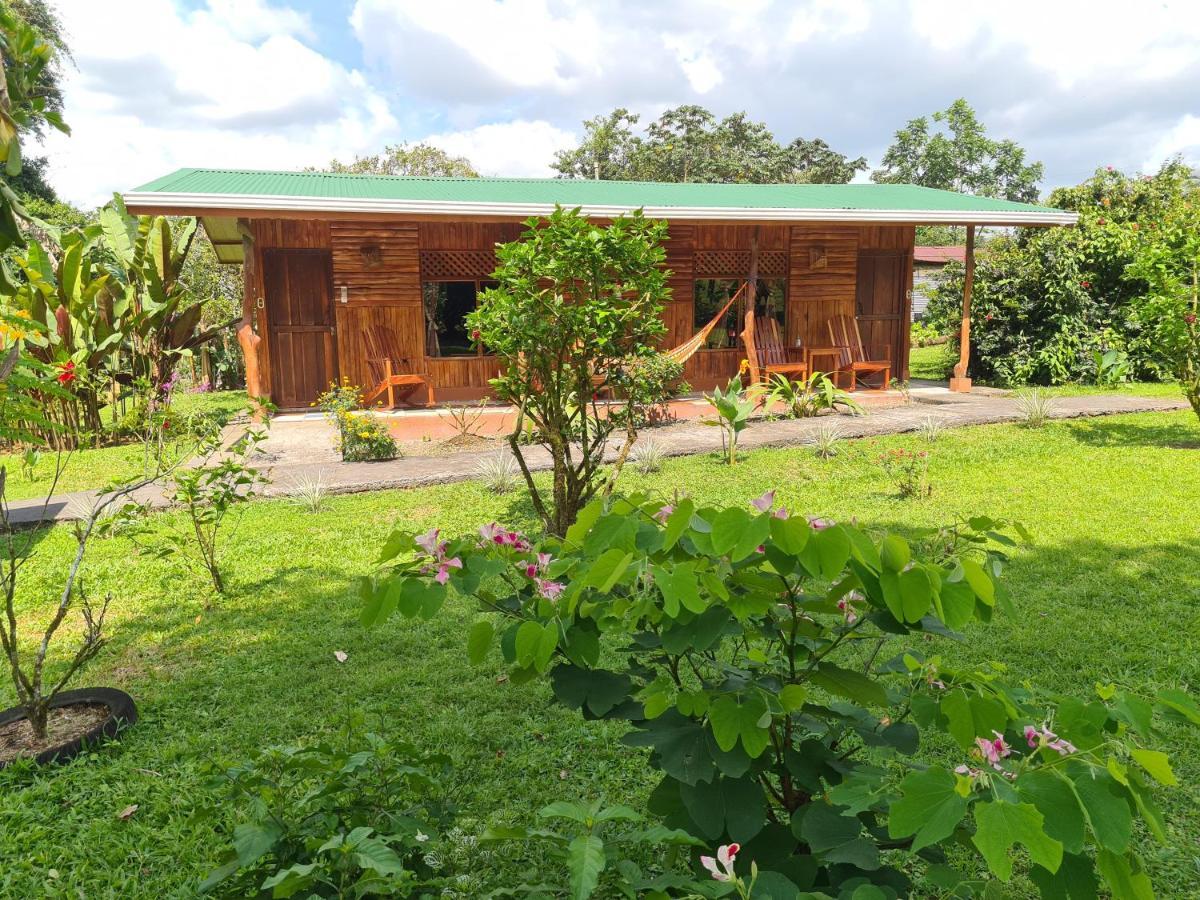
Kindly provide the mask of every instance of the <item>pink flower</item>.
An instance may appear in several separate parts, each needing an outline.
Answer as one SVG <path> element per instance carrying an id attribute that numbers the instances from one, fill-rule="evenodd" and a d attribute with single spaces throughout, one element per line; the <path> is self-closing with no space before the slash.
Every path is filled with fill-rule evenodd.
<path id="1" fill-rule="evenodd" d="M 708 856 L 700 856 L 700 863 L 708 870 L 714 879 L 721 882 L 729 882 L 735 879 L 733 867 L 736 856 L 740 849 L 740 844 L 732 843 L 727 845 L 723 845 L 718 848 L 716 858 Z"/>
<path id="2" fill-rule="evenodd" d="M 537 554 L 537 565 L 540 570 L 544 570 L 550 563 L 553 557 L 548 553 L 541 552 Z"/>
<path id="3" fill-rule="evenodd" d="M 781 506 L 774 513 L 774 517 L 778 519 L 788 519 L 788 512 L 786 508 Z"/>
<path id="4" fill-rule="evenodd" d="M 1077 748 L 1067 740 L 1059 738 L 1055 733 L 1045 728 L 1040 731 L 1030 724 L 1024 727 L 1024 733 L 1028 744 L 1032 749 L 1044 746 L 1055 751 L 1064 756 L 1077 752 Z"/>
<path id="5" fill-rule="evenodd" d="M 756 547 L 756 552 L 759 553 L 765 553 L 765 544 L 761 544 Z"/>
<path id="6" fill-rule="evenodd" d="M 537 566 L 532 563 L 528 563 L 525 568 L 525 573 L 528 578 L 533 578 L 537 575 L 538 571 Z"/>
<path id="7" fill-rule="evenodd" d="M 835 524 L 833 521 L 818 517 L 809 517 L 808 521 L 811 528 L 818 531 L 830 527 Z"/>
<path id="8" fill-rule="evenodd" d="M 482 540 L 489 543 L 500 543 L 499 536 L 503 533 L 503 529 L 497 523 L 493 522 L 479 528 L 479 530 Z"/>
<path id="9" fill-rule="evenodd" d="M 449 579 L 449 572 L 450 568 L 461 569 L 462 565 L 460 558 L 456 557 L 450 559 L 444 560 L 439 564 L 438 572 L 435 576 L 435 581 L 440 584 L 445 585 Z"/>
<path id="10" fill-rule="evenodd" d="M 769 512 L 774 505 L 775 489 L 770 489 L 757 498 L 750 501 L 750 504 L 760 512 L 764 513 Z"/>
<path id="11" fill-rule="evenodd" d="M 669 504 L 663 506 L 654 514 L 654 518 L 661 523 L 665 523 L 674 511 L 674 506 Z"/>
<path id="12" fill-rule="evenodd" d="M 430 531 L 416 537 L 414 542 L 432 556 L 438 556 L 439 545 L 438 541 L 439 529 L 433 527 Z M 444 550 L 444 543 L 440 548 Z"/>
<path id="13" fill-rule="evenodd" d="M 980 754 L 996 771 L 1002 771 L 1000 760 L 1011 755 L 1011 749 L 1004 740 L 1003 735 L 994 730 L 995 739 L 976 737 L 975 742 Z"/>
<path id="14" fill-rule="evenodd" d="M 857 621 L 859 617 L 851 602 L 854 594 L 850 594 L 837 601 L 837 607 L 843 614 L 847 624 L 852 624 Z"/>
<path id="15" fill-rule="evenodd" d="M 537 588 L 540 595 L 551 602 L 556 602 L 558 598 L 565 589 L 565 585 L 561 583 L 545 579 L 537 579 Z"/>

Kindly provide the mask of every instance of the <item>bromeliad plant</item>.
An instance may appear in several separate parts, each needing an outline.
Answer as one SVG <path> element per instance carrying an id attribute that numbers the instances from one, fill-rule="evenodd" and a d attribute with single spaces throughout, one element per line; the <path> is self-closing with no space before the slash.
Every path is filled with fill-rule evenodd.
<path id="1" fill-rule="evenodd" d="M 928 889 L 964 896 L 995 895 L 996 885 L 961 856 L 974 850 L 993 877 L 1008 883 L 1018 864 L 1046 896 L 1093 896 L 1100 878 L 1117 897 L 1150 897 L 1149 881 L 1133 840 L 1135 822 L 1161 840 L 1165 828 L 1150 785 L 1176 783 L 1165 754 L 1157 746 L 1161 716 L 1200 725 L 1200 707 L 1182 691 L 1163 691 L 1152 701 L 1112 686 L 1083 701 L 1005 682 L 1000 666 L 958 667 L 942 664 L 933 641 L 1013 609 L 1000 577 L 1013 529 L 982 517 L 939 532 L 916 549 L 903 537 L 793 514 L 776 507 L 771 491 L 747 508 L 702 507 L 685 498 L 670 507 L 641 496 L 588 505 L 564 536 L 537 542 L 494 523 L 458 540 L 396 531 L 383 548 L 380 572 L 363 582 L 363 622 L 372 626 L 392 614 L 432 617 L 451 592 L 479 601 L 485 612 L 466 637 L 469 659 L 478 665 L 497 645 L 514 684 L 549 675 L 557 699 L 588 717 L 628 721 L 624 744 L 649 749 L 648 763 L 662 774 L 649 811 L 724 853 L 733 871 L 717 870 L 725 895 L 754 881 L 754 897 L 898 897 Z M 946 755 L 918 756 L 934 736 L 957 747 Z"/>

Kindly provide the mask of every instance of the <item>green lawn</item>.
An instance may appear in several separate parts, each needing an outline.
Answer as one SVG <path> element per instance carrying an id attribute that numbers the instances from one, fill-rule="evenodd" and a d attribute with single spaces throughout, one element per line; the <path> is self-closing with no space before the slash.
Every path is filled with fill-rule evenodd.
<path id="1" fill-rule="evenodd" d="M 474 483 L 335 498 L 317 515 L 279 501 L 250 505 L 227 562 L 233 594 L 213 605 L 205 580 L 176 560 L 135 556 L 124 537 L 98 542 L 85 565 L 90 594 L 113 593 L 111 645 L 83 675 L 82 683 L 119 685 L 137 697 L 143 719 L 119 741 L 61 768 L 0 771 L 0 896 L 184 897 L 217 860 L 229 837 L 190 817 L 207 795 L 199 764 L 216 756 L 239 758 L 265 744 L 296 741 L 336 728 L 350 709 L 362 708 L 376 728 L 452 754 L 457 764 L 452 785 L 470 830 L 498 820 L 531 822 L 534 811 L 550 800 L 596 797 L 639 805 L 653 780 L 638 751 L 618 745 L 619 724 L 587 722 L 554 704 L 547 684 L 497 684 L 502 668 L 495 657 L 476 669 L 465 662 L 465 628 L 476 614 L 466 603 L 451 604 L 432 622 L 393 621 L 368 634 L 357 624 L 358 602 L 349 597 L 353 578 L 367 571 L 392 523 L 459 531 L 493 520 L 529 525 L 529 508 L 519 499 L 494 497 Z M 1056 422 L 1037 432 L 1010 425 L 947 431 L 930 447 L 934 494 L 926 501 L 900 501 L 874 461 L 884 447 L 920 445 L 915 435 L 845 444 L 841 456 L 821 463 L 806 449 L 755 451 L 733 470 L 708 457 L 670 460 L 656 477 L 630 476 L 624 486 L 668 494 L 680 488 L 705 501 L 741 503 L 773 486 L 788 507 L 907 531 L 979 512 L 1023 521 L 1034 537 L 1016 556 L 1006 576 L 1021 614 L 940 649 L 953 662 L 1001 660 L 1013 675 L 1085 695 L 1109 680 L 1145 691 L 1176 685 L 1200 694 L 1200 525 L 1200 429 L 1189 411 Z M 1200 874 L 1200 752 L 1194 735 L 1172 730 L 1164 741 L 1183 787 L 1162 794 L 1171 837 L 1167 847 L 1142 842 L 1161 896 L 1190 896 Z M 67 533 L 47 535 L 22 587 L 23 609 L 33 618 L 33 599 L 52 593 L 70 545 Z M 116 815 L 131 803 L 139 808 L 127 822 Z M 5 685 L 0 706 L 13 701 Z"/>
<path id="2" fill-rule="evenodd" d="M 113 482 L 142 477 L 150 463 L 141 444 L 124 444 L 76 451 L 62 455 L 63 468 L 55 490 L 59 493 L 100 488 Z M 7 469 L 6 496 L 10 501 L 44 497 L 53 482 L 57 458 L 53 452 L 42 452 L 30 476 L 23 466 L 21 454 L 0 454 L 0 465 Z M 231 416 L 246 408 L 247 399 L 244 391 L 226 391 L 200 394 L 182 393 L 175 398 L 171 408 L 179 417 L 208 412 Z"/>
<path id="3" fill-rule="evenodd" d="M 951 369 L 956 359 L 952 345 L 947 344 L 932 346 L 911 348 L 909 366 L 911 378 L 923 380 L 945 380 L 949 378 Z"/>

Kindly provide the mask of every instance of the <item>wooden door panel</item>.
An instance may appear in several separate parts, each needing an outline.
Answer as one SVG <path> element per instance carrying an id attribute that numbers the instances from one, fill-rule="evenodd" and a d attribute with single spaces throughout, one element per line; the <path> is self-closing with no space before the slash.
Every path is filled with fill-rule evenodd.
<path id="1" fill-rule="evenodd" d="M 866 353 L 873 359 L 889 359 L 897 368 L 903 359 L 903 342 L 906 338 L 902 325 L 905 307 L 905 290 L 904 277 L 907 270 L 907 259 L 904 251 L 890 250 L 861 250 L 858 255 L 855 310 Z M 902 373 L 897 369 L 894 374 L 899 378 Z"/>
<path id="2" fill-rule="evenodd" d="M 286 250 L 272 249 L 263 252 L 263 267 L 271 350 L 272 384 L 272 401 L 281 408 L 307 407 L 336 377 L 336 352 L 333 339 L 332 276 L 331 253 L 325 250 Z"/>

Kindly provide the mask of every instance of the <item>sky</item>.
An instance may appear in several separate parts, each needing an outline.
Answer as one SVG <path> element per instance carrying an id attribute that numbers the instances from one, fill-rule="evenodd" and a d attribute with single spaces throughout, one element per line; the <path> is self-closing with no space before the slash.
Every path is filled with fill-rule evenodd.
<path id="1" fill-rule="evenodd" d="M 1200 3 L 1184 0 L 1115 3 L 1102 0 L 783 0 L 52 0 L 60 11 L 74 59 L 65 75 L 65 115 L 73 134 L 47 138 L 51 182 L 64 198 L 87 208 L 182 166 L 292 169 L 376 153 L 388 144 L 427 142 L 469 158 L 484 175 L 550 177 L 554 152 L 577 143 L 583 120 L 623 105 L 649 121 L 669 107 L 695 102 L 723 115 L 743 110 L 767 124 L 781 141 L 820 137 L 840 152 L 878 162 L 894 135 L 909 119 L 943 109 L 960 95 L 973 105 L 993 138 L 1013 138 L 1045 166 L 1044 190 L 1085 180 L 1100 165 L 1149 172 L 1174 153 L 1200 165 Z"/>

